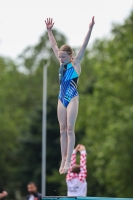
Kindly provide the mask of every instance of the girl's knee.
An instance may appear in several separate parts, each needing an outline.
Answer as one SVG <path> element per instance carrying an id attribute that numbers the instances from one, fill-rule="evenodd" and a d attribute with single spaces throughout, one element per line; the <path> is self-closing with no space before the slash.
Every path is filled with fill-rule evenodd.
<path id="1" fill-rule="evenodd" d="M 74 127 L 70 125 L 68 126 L 67 127 L 67 134 L 72 135 L 70 134 L 74 134 Z"/>
<path id="2" fill-rule="evenodd" d="M 67 130 L 66 132 L 66 126 L 60 125 L 60 134 L 66 134 Z"/>

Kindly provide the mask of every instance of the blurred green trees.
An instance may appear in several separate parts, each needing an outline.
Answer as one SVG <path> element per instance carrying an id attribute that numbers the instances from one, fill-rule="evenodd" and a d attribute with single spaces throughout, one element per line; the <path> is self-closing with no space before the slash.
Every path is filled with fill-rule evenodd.
<path id="1" fill-rule="evenodd" d="M 80 95 L 79 112 L 76 127 L 76 143 L 83 143 L 86 147 L 88 155 L 87 165 L 88 169 L 88 195 L 91 196 L 132 197 L 133 179 L 133 172 L 132 168 L 133 164 L 133 122 L 133 48 L 133 11 L 122 25 L 113 25 L 111 38 L 96 40 L 92 48 L 86 51 L 82 64 L 82 72 L 80 77 L 78 86 Z M 28 181 L 32 180 L 36 182 L 41 190 L 41 164 L 42 110 L 42 75 L 43 65 L 50 59 L 50 66 L 48 69 L 48 91 L 47 114 L 47 195 L 55 195 L 53 190 L 57 190 L 57 195 L 66 195 L 66 191 L 65 176 L 59 175 L 58 171 L 60 159 L 59 129 L 56 110 L 59 86 L 58 83 L 58 72 L 59 64 L 54 55 L 48 41 L 47 32 L 40 39 L 38 44 L 33 47 L 29 47 L 19 56 L 17 61 L 12 61 L 6 58 L 0 58 L 0 154 L 0 165 L 1 175 L 0 184 L 5 186 L 9 192 L 9 199 L 18 198 L 15 192 L 20 192 L 20 196 L 26 196 L 26 185 Z M 54 30 L 54 34 L 59 46 L 67 42 L 64 35 Z"/>

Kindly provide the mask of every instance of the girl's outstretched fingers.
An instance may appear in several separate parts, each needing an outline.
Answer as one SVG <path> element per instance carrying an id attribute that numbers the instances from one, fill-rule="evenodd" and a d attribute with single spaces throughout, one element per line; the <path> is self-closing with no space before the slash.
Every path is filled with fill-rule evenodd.
<path id="1" fill-rule="evenodd" d="M 52 18 L 48 18 L 45 20 L 46 28 L 48 29 L 52 29 L 53 25 L 54 25 L 53 20 Z"/>

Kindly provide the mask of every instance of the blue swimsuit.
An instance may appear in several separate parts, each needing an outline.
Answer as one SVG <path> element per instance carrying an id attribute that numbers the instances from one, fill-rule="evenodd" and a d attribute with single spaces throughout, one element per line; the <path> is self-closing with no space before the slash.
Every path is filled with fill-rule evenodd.
<path id="1" fill-rule="evenodd" d="M 59 70 L 59 74 L 60 88 L 59 95 L 58 97 L 64 106 L 67 107 L 69 103 L 73 97 L 78 96 L 77 85 L 79 76 L 75 70 L 72 64 L 73 63 L 69 63 L 65 65 L 61 65 Z"/>

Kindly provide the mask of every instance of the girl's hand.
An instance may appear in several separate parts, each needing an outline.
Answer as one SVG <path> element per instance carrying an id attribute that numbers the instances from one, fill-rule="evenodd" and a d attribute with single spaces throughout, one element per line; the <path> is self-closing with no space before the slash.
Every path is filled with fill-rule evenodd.
<path id="1" fill-rule="evenodd" d="M 76 152 L 78 152 L 80 145 L 78 144 L 75 149 Z"/>
<path id="2" fill-rule="evenodd" d="M 47 30 L 51 30 L 53 26 L 54 25 L 53 20 L 52 18 L 47 18 L 47 20 L 45 20 Z"/>
<path id="3" fill-rule="evenodd" d="M 95 23 L 94 18 L 94 17 L 93 15 L 91 23 L 89 24 L 89 28 L 92 28 Z"/>
<path id="4" fill-rule="evenodd" d="M 79 148 L 79 151 L 85 150 L 85 146 L 81 144 Z"/>

